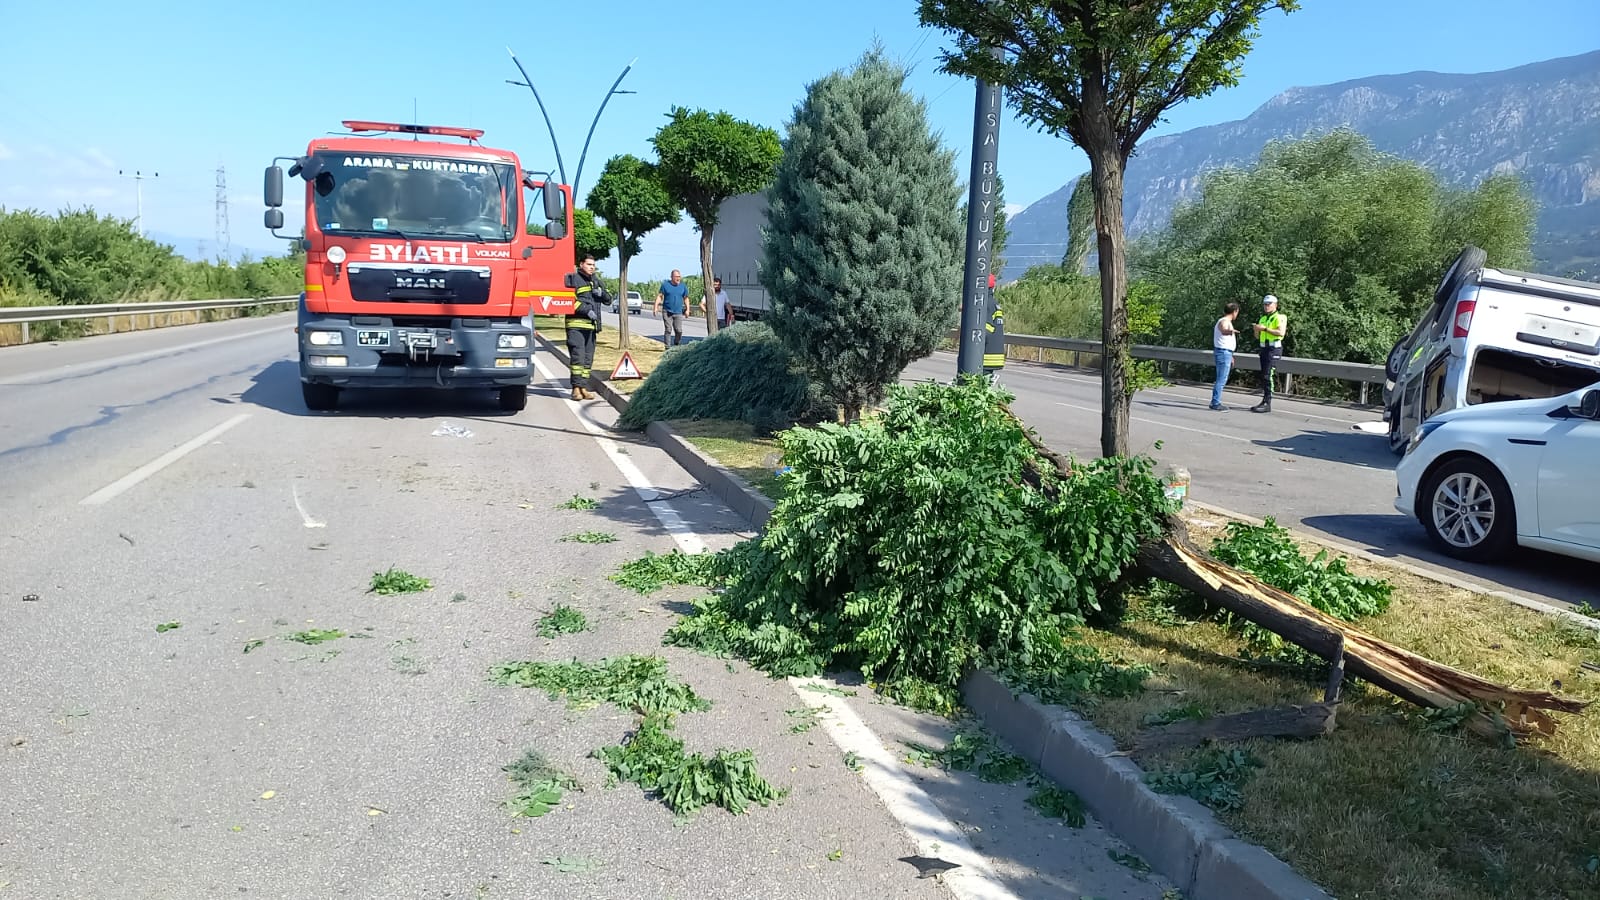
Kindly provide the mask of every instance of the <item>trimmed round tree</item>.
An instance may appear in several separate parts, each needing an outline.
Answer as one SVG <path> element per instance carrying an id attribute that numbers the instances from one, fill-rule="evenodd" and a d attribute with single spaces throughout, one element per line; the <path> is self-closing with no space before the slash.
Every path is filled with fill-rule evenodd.
<path id="1" fill-rule="evenodd" d="M 905 89 L 906 70 L 873 49 L 850 72 L 837 71 L 810 85 L 791 120 L 769 201 L 761 280 L 771 296 L 770 325 L 791 352 L 804 362 L 824 393 L 843 408 L 846 421 L 856 421 L 865 406 L 879 401 L 909 362 L 927 355 L 955 324 L 958 309 L 962 240 L 959 187 L 952 152 L 943 146 L 928 124 L 925 104 Z"/>

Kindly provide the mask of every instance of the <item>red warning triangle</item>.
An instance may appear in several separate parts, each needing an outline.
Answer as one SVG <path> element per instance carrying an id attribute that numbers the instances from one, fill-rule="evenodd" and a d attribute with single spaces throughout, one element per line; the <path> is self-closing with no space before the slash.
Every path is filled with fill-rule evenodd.
<path id="1" fill-rule="evenodd" d="M 611 380 L 634 379 L 639 379 L 643 377 L 632 360 L 629 351 L 624 351 L 611 376 Z"/>

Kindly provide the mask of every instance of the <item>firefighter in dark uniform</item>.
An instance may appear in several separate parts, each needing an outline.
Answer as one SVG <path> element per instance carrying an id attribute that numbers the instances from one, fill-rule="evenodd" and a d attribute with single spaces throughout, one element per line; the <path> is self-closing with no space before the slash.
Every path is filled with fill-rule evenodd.
<path id="1" fill-rule="evenodd" d="M 985 345 L 982 360 L 982 366 L 986 375 L 992 380 L 1005 363 L 1005 338 L 1003 313 L 999 305 L 997 295 L 994 291 L 996 280 L 992 273 L 988 278 L 990 315 L 985 325 Z"/>
<path id="2" fill-rule="evenodd" d="M 575 310 L 565 318 L 566 336 L 571 378 L 571 400 L 593 399 L 595 395 L 589 390 L 597 336 L 602 328 L 601 310 L 609 299 L 596 270 L 596 264 L 593 256 L 586 253 L 580 261 L 576 271 L 566 276 L 565 285 L 574 291 L 576 302 Z"/>

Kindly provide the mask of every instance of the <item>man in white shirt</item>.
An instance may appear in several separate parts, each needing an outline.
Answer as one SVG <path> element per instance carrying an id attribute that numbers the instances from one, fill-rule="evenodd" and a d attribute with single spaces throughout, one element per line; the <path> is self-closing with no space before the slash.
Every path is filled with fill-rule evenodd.
<path id="1" fill-rule="evenodd" d="M 714 277 L 713 284 L 716 307 L 716 319 L 720 327 L 727 327 L 733 325 L 732 310 L 728 295 L 723 289 L 721 277 Z"/>
<path id="2" fill-rule="evenodd" d="M 1211 410 L 1222 411 L 1226 409 L 1221 402 L 1221 395 L 1232 368 L 1233 357 L 1237 344 L 1237 332 L 1232 325 L 1240 310 L 1239 304 L 1231 301 L 1225 305 L 1225 314 L 1215 322 L 1213 332 L 1213 345 L 1216 374 L 1210 406 Z"/>

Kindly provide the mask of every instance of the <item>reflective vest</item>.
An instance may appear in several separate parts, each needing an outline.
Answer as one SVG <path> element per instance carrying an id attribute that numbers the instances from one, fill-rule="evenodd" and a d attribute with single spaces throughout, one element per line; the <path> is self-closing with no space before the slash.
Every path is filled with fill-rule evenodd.
<path id="1" fill-rule="evenodd" d="M 1281 332 L 1280 336 L 1273 336 L 1263 331 L 1259 336 L 1260 343 L 1265 346 L 1280 346 L 1287 332 L 1287 321 L 1286 316 L 1277 312 L 1260 316 L 1258 323 L 1264 329 L 1273 329 Z"/>
<path id="2" fill-rule="evenodd" d="M 987 370 L 997 370 L 1003 368 L 1005 363 L 1005 350 L 1004 317 L 997 298 L 993 299 L 994 309 L 985 327 L 985 345 L 982 360 L 982 367 Z"/>

